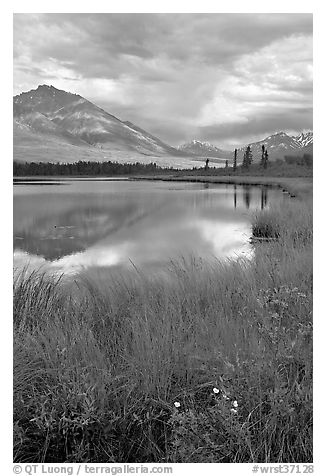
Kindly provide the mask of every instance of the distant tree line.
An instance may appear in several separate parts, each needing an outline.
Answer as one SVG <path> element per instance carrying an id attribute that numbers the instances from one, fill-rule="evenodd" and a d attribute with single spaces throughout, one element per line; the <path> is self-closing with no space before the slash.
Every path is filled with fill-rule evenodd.
<path id="1" fill-rule="evenodd" d="M 286 155 L 284 156 L 284 160 L 287 164 L 311 167 L 313 166 L 313 155 L 307 153 L 302 156 Z M 252 165 L 253 159 L 252 151 L 250 146 L 248 145 L 244 152 L 243 159 L 241 167 L 244 169 L 248 169 Z M 260 166 L 265 169 L 268 167 L 269 161 L 269 155 L 266 147 L 262 144 L 262 150 L 261 155 Z M 238 167 L 237 158 L 239 149 L 235 149 L 234 151 L 233 168 L 234 173 Z M 279 164 L 283 162 L 283 159 L 278 159 L 274 162 Z M 226 161 L 225 168 L 228 168 L 228 161 Z"/>
<path id="2" fill-rule="evenodd" d="M 203 168 L 205 173 L 221 174 L 223 169 L 214 168 L 210 171 L 208 168 L 207 160 L 204 168 L 201 166 L 181 170 L 173 167 L 165 168 L 159 166 L 155 163 L 143 164 L 138 162 L 134 163 L 121 163 L 108 161 L 104 162 L 80 161 L 73 163 L 55 163 L 33 162 L 20 162 L 14 161 L 13 166 L 13 175 L 16 176 L 121 176 L 155 174 L 168 174 L 180 172 L 184 173 L 189 172 L 196 173 L 203 173 Z M 237 159 L 239 150 L 235 148 L 232 168 L 234 174 L 238 169 L 242 173 L 248 173 L 247 171 L 253 169 L 266 169 L 269 163 L 267 150 L 263 145 L 261 160 L 259 164 L 252 164 L 252 152 L 249 145 L 245 150 L 242 163 L 239 168 Z M 309 153 L 302 156 L 285 156 L 285 160 L 277 159 L 274 163 L 279 165 L 286 163 L 292 165 L 298 165 L 312 168 L 313 164 L 313 156 Z M 225 160 L 225 169 L 229 169 L 229 161 Z"/>
<path id="3" fill-rule="evenodd" d="M 311 154 L 305 154 L 302 156 L 292 156 L 286 155 L 284 158 L 285 162 L 292 165 L 298 165 L 302 166 L 311 167 L 313 166 L 313 155 Z"/>
<path id="4" fill-rule="evenodd" d="M 80 161 L 73 163 L 55 163 L 33 162 L 18 162 L 14 161 L 13 168 L 13 175 L 16 176 L 114 176 L 123 175 L 164 173 L 177 170 L 173 168 L 161 168 L 155 163 L 143 164 L 138 162 L 134 163 L 121 163 L 108 161 L 104 162 Z"/>

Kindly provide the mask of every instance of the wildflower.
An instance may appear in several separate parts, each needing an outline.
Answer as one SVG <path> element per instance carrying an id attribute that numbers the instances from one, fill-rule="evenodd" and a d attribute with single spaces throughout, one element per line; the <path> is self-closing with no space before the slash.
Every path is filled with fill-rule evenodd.
<path id="1" fill-rule="evenodd" d="M 238 407 L 238 403 L 237 400 L 234 400 L 233 405 L 233 407 L 237 408 Z"/>
<path id="2" fill-rule="evenodd" d="M 174 402 L 174 406 L 177 408 L 179 408 L 181 406 L 180 402 Z"/>
<path id="3" fill-rule="evenodd" d="M 214 386 L 213 391 L 215 394 L 219 394 L 220 390 L 215 387 Z"/>
<path id="4" fill-rule="evenodd" d="M 264 303 L 263 300 L 259 299 L 257 299 L 257 302 L 260 307 L 263 307 Z"/>
<path id="5" fill-rule="evenodd" d="M 232 407 L 231 411 L 233 414 L 237 414 L 237 410 L 233 408 Z"/>

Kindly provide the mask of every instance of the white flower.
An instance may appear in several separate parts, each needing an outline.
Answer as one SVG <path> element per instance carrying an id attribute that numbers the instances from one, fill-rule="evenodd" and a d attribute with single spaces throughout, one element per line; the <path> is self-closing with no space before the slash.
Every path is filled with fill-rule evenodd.
<path id="1" fill-rule="evenodd" d="M 215 394 L 219 394 L 220 390 L 214 387 L 213 390 L 213 391 Z"/>
<path id="2" fill-rule="evenodd" d="M 231 410 L 232 413 L 237 414 L 237 410 L 233 408 Z"/>
<path id="3" fill-rule="evenodd" d="M 237 408 L 238 407 L 238 403 L 236 399 L 233 403 L 233 407 Z"/>
<path id="4" fill-rule="evenodd" d="M 174 406 L 177 408 L 179 408 L 181 406 L 180 402 L 174 402 Z"/>

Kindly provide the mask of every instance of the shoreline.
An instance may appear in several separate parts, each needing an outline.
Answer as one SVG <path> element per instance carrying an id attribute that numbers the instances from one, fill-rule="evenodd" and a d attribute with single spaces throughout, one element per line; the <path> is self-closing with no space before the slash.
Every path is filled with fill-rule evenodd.
<path id="1" fill-rule="evenodd" d="M 293 197 L 303 197 L 301 195 L 312 194 L 313 188 L 313 179 L 306 177 L 288 177 L 244 176 L 236 175 L 238 176 L 188 176 L 190 175 L 182 176 L 162 176 L 159 175 L 155 176 L 136 176 L 128 178 L 131 180 L 138 180 L 186 182 L 221 184 L 246 185 L 260 186 L 263 185 L 271 187 L 278 187 L 289 193 Z"/>
<path id="2" fill-rule="evenodd" d="M 281 188 L 293 197 L 301 198 L 312 195 L 313 187 L 313 177 L 284 177 L 262 176 L 245 176 L 237 175 L 233 176 L 227 175 L 216 176 L 204 175 L 158 175 L 138 176 L 101 176 L 97 177 L 93 176 L 29 176 L 25 177 L 21 176 L 13 177 L 13 183 L 17 185 L 23 182 L 31 181 L 36 182 L 44 181 L 53 182 L 61 180 L 99 181 L 97 180 L 106 181 L 159 181 L 182 182 L 204 183 L 213 184 L 222 184 L 245 185 L 275 187 Z"/>

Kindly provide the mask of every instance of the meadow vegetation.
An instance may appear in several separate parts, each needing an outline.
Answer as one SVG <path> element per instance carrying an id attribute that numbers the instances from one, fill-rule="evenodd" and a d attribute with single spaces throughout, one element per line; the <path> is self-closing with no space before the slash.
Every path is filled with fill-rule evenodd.
<path id="1" fill-rule="evenodd" d="M 14 284 L 14 460 L 18 462 L 312 462 L 312 215 L 311 198 L 289 200 L 281 209 L 267 209 L 253 217 L 253 235 L 276 238 L 270 242 L 257 245 L 253 258 L 211 263 L 192 258 L 170 263 L 163 274 L 155 277 L 138 272 L 131 275 L 115 274 L 106 280 L 96 281 L 83 274 L 70 283 L 64 277 L 53 280 L 38 272 L 16 276 Z"/>

